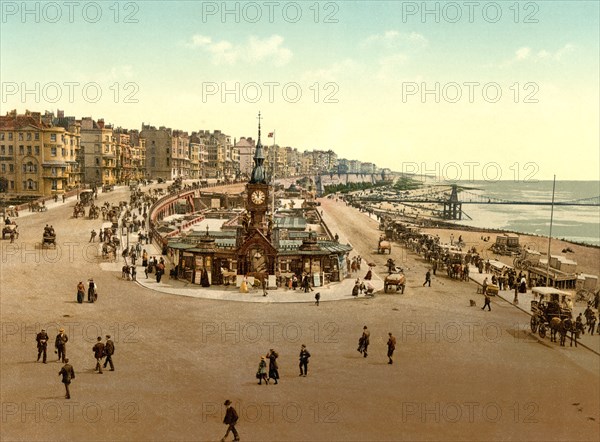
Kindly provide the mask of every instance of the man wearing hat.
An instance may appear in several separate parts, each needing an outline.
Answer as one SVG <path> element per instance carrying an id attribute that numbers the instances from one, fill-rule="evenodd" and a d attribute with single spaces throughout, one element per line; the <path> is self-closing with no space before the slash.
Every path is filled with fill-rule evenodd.
<path id="1" fill-rule="evenodd" d="M 392 334 L 391 332 L 388 333 L 389 337 L 388 342 L 387 341 L 388 350 L 387 354 L 388 358 L 389 359 L 388 364 L 393 364 L 393 362 L 392 357 L 395 350 L 396 344 L 396 339 Z"/>
<path id="2" fill-rule="evenodd" d="M 275 349 L 270 349 L 266 357 L 269 359 L 269 379 L 273 379 L 275 382 L 275 384 L 278 384 L 279 375 L 278 370 L 277 357 L 278 359 L 278 353 L 273 350 Z"/>
<path id="3" fill-rule="evenodd" d="M 70 399 L 70 395 L 69 386 L 71 382 L 75 377 L 74 369 L 69 363 L 68 365 L 69 359 L 67 358 L 64 359 L 65 364 L 59 372 L 59 375 L 62 375 L 62 383 L 65 385 L 66 393 L 65 399 Z"/>
<path id="4" fill-rule="evenodd" d="M 41 332 L 38 333 L 36 337 L 38 353 L 37 360 L 38 362 L 43 352 L 43 363 L 45 364 L 47 360 L 47 342 L 49 338 L 44 328 L 43 330 L 42 328 Z"/>
<path id="5" fill-rule="evenodd" d="M 102 369 L 102 359 L 104 356 L 105 345 L 101 342 L 102 338 L 98 336 L 97 341 L 97 343 L 93 346 L 92 350 L 94 353 L 97 362 L 96 364 L 95 371 L 99 371 L 99 374 L 103 374 Z"/>
<path id="6" fill-rule="evenodd" d="M 311 356 L 306 347 L 303 343 L 301 346 L 301 350 L 299 356 L 299 360 L 300 376 L 304 376 L 304 378 L 307 374 L 307 367 L 309 360 L 310 356 Z"/>
<path id="7" fill-rule="evenodd" d="M 238 420 L 238 415 L 236 411 L 232 406 L 230 400 L 225 400 L 224 404 L 227 408 L 223 423 L 228 426 L 227 430 L 224 436 L 221 440 L 221 442 L 224 442 L 229 433 L 232 432 L 234 436 L 234 441 L 239 441 L 239 435 L 235 427 Z"/>
<path id="8" fill-rule="evenodd" d="M 368 357 L 367 356 L 367 351 L 370 341 L 370 333 L 366 325 L 363 328 L 363 332 L 360 338 L 359 339 L 359 345 L 357 350 L 361 353 L 362 353 L 364 358 Z"/>
<path id="9" fill-rule="evenodd" d="M 60 328 L 59 333 L 56 337 L 55 341 L 55 345 L 56 351 L 58 355 L 58 361 L 62 360 L 64 364 L 66 361 L 66 344 L 68 340 L 68 336 L 64 332 L 64 328 Z"/>
<path id="10" fill-rule="evenodd" d="M 104 348 L 104 353 L 106 357 L 103 367 L 106 368 L 108 363 L 109 365 L 110 363 L 110 371 L 114 371 L 114 367 L 112 359 L 112 355 L 114 354 L 114 350 L 115 350 L 113 341 L 110 339 L 111 337 L 110 335 L 106 335 L 106 342 Z"/>

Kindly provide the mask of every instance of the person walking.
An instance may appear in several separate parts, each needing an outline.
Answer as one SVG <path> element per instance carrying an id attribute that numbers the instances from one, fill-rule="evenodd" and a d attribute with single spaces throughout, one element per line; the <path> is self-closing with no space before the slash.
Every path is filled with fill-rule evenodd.
<path id="1" fill-rule="evenodd" d="M 278 353 L 273 350 L 275 349 L 270 349 L 266 357 L 269 359 L 269 379 L 273 379 L 275 382 L 273 383 L 277 386 L 279 377 L 277 360 L 278 356 Z"/>
<path id="2" fill-rule="evenodd" d="M 106 335 L 106 342 L 104 346 L 104 354 L 106 358 L 104 362 L 103 367 L 106 368 L 108 363 L 110 366 L 110 371 L 115 371 L 114 366 L 112 359 L 112 355 L 114 354 L 115 349 L 114 344 L 112 340 L 110 335 Z"/>
<path id="3" fill-rule="evenodd" d="M 56 351 L 58 355 L 58 361 L 66 362 L 66 344 L 68 341 L 68 336 L 64 332 L 64 328 L 60 328 L 55 340 L 55 345 Z"/>
<path id="4" fill-rule="evenodd" d="M 488 280 L 488 279 L 489 278 L 485 277 L 482 284 L 482 292 L 485 296 L 487 294 Z"/>
<path id="5" fill-rule="evenodd" d="M 77 286 L 77 302 L 81 304 L 83 302 L 84 296 L 85 287 L 82 281 L 80 281 Z"/>
<path id="6" fill-rule="evenodd" d="M 388 359 L 389 359 L 388 364 L 393 364 L 393 360 L 392 357 L 395 350 L 396 344 L 396 339 L 392 334 L 390 331 L 388 334 L 389 336 L 387 344 L 388 349 L 387 353 Z"/>
<path id="7" fill-rule="evenodd" d="M 487 305 L 488 308 L 488 311 L 491 311 L 491 299 L 489 295 L 486 291 L 484 294 L 485 298 L 485 300 L 484 304 L 482 308 L 483 311 Z"/>
<path id="8" fill-rule="evenodd" d="M 239 435 L 235 427 L 237 423 L 238 419 L 238 415 L 236 411 L 231 404 L 232 404 L 230 400 L 225 400 L 224 404 L 227 408 L 223 423 L 228 426 L 226 432 L 224 436 L 221 440 L 221 442 L 225 442 L 226 439 L 230 432 L 232 432 L 234 437 L 234 441 L 240 441 Z"/>
<path id="9" fill-rule="evenodd" d="M 319 306 L 320 298 L 321 297 L 320 292 L 317 292 L 315 295 L 315 302 L 316 306 Z"/>
<path id="10" fill-rule="evenodd" d="M 97 286 L 92 277 L 88 281 L 88 302 L 94 303 L 97 299 Z"/>
<path id="11" fill-rule="evenodd" d="M 65 357 L 64 365 L 61 369 L 58 374 L 62 376 L 62 382 L 65 386 L 66 394 L 65 398 L 70 400 L 70 393 L 69 386 L 71 382 L 75 377 L 74 368 L 68 363 L 69 359 Z"/>
<path id="12" fill-rule="evenodd" d="M 311 356 L 309 352 L 304 344 L 302 344 L 299 356 L 299 361 L 300 375 L 298 376 L 302 376 L 306 377 L 307 375 L 307 368 L 310 356 Z"/>
<path id="13" fill-rule="evenodd" d="M 588 319 L 588 325 L 589 325 L 588 329 L 588 333 L 592 336 L 594 335 L 595 329 L 596 320 L 596 316 L 594 312 L 591 312 Z"/>
<path id="14" fill-rule="evenodd" d="M 97 234 L 95 230 L 93 229 L 91 232 L 91 236 L 89 242 L 94 242 L 94 240 Z"/>
<path id="15" fill-rule="evenodd" d="M 431 284 L 431 274 L 430 270 L 427 270 L 425 277 L 425 282 L 423 284 L 424 287 L 427 283 L 430 288 Z"/>
<path id="16" fill-rule="evenodd" d="M 259 381 L 258 384 L 261 385 L 262 383 L 263 378 L 267 386 L 269 382 L 267 376 L 267 366 L 266 361 L 264 356 L 261 356 L 261 360 L 260 360 L 256 376 Z"/>
<path id="17" fill-rule="evenodd" d="M 37 349 L 38 351 L 37 360 L 38 362 L 43 353 L 43 363 L 46 364 L 47 362 L 47 343 L 49 338 L 44 328 L 36 335 Z"/>
<path id="18" fill-rule="evenodd" d="M 102 369 L 102 359 L 104 356 L 105 345 L 101 342 L 102 338 L 98 336 L 97 341 L 97 343 L 93 346 L 92 350 L 94 353 L 96 360 L 96 364 L 95 371 L 99 371 L 99 374 L 103 374 Z"/>
<path id="19" fill-rule="evenodd" d="M 359 339 L 359 345 L 357 350 L 361 353 L 362 353 L 364 358 L 366 358 L 368 354 L 367 353 L 368 347 L 369 345 L 370 333 L 366 325 L 363 327 L 363 331 L 361 336 Z"/>

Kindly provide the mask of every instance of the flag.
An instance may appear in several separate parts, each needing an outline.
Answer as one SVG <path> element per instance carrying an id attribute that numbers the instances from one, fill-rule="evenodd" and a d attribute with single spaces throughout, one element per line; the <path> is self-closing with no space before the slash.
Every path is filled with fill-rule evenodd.
<path id="1" fill-rule="evenodd" d="M 268 135 L 269 139 L 270 138 L 274 137 L 274 132 L 270 132 Z"/>

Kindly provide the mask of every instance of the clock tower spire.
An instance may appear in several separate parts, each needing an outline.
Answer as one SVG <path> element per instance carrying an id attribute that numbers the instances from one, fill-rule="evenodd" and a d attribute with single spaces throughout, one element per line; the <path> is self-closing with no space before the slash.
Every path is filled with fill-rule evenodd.
<path id="1" fill-rule="evenodd" d="M 261 122 L 262 117 L 259 111 L 258 118 L 258 138 L 254 158 L 254 167 L 252 171 L 250 180 L 246 186 L 247 194 L 247 202 L 246 207 L 250 215 L 250 226 L 265 233 L 267 231 L 266 214 L 268 207 L 268 198 L 270 187 L 267 181 L 264 166 L 264 158 L 263 147 L 261 141 Z"/>

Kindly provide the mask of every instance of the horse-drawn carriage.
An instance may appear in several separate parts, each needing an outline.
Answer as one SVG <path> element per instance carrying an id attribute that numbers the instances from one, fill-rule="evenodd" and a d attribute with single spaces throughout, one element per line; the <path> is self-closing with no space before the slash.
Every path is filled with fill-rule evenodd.
<path id="1" fill-rule="evenodd" d="M 51 247 L 56 248 L 56 234 L 52 231 L 45 231 L 43 235 L 42 242 L 42 248 L 53 246 Z"/>
<path id="2" fill-rule="evenodd" d="M 405 289 L 406 281 L 405 275 L 403 274 L 401 269 L 396 273 L 391 273 L 387 275 L 384 281 L 384 292 L 387 293 L 392 290 L 393 287 L 396 292 L 399 291 L 402 295 Z"/>
<path id="3" fill-rule="evenodd" d="M 84 217 L 85 215 L 85 210 L 84 205 L 80 202 L 79 202 L 75 204 L 73 211 L 73 216 L 74 218 L 78 218 L 80 216 Z"/>
<path id="4" fill-rule="evenodd" d="M 10 238 L 14 231 L 14 233 L 15 237 L 18 238 L 17 224 L 8 224 L 3 227 L 2 232 L 2 239 Z"/>
<path id="5" fill-rule="evenodd" d="M 534 333 L 538 332 L 541 338 L 545 338 L 548 328 L 552 331 L 553 342 L 557 332 L 564 326 L 566 322 L 571 323 L 572 313 L 572 294 L 550 287 L 533 287 L 532 290 L 535 299 L 531 301 L 531 310 L 532 316 L 530 322 L 531 331 Z"/>
<path id="6" fill-rule="evenodd" d="M 384 254 L 387 249 L 388 254 L 391 254 L 392 247 L 391 242 L 385 239 L 385 236 L 381 236 L 379 240 L 378 245 L 377 253 L 380 254 Z"/>
<path id="7" fill-rule="evenodd" d="M 79 199 L 80 203 L 84 206 L 86 206 L 92 202 L 94 198 L 94 191 L 92 190 L 82 190 L 79 195 Z"/>
<path id="8" fill-rule="evenodd" d="M 96 219 L 99 217 L 100 213 L 100 209 L 92 203 L 89 209 L 89 213 L 88 215 L 89 219 Z"/>
<path id="9" fill-rule="evenodd" d="M 109 184 L 104 184 L 102 187 L 102 192 L 107 192 L 112 191 L 114 190 L 114 186 Z"/>

